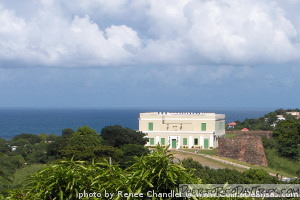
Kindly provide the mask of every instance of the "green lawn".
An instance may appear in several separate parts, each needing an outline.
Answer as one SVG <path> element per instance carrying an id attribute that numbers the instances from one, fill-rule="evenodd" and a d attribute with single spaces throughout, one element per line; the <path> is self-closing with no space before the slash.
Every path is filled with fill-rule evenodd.
<path id="1" fill-rule="evenodd" d="M 294 161 L 278 156 L 275 149 L 265 149 L 265 151 L 269 167 L 273 169 L 283 171 L 292 175 L 295 177 L 298 170 L 300 170 L 300 161 Z"/>
<path id="2" fill-rule="evenodd" d="M 30 164 L 32 165 L 28 165 L 15 172 L 14 177 L 14 179 L 12 183 L 12 187 L 18 187 L 22 185 L 22 181 L 23 181 L 28 178 L 29 178 L 30 175 L 33 174 L 38 171 L 46 167 L 48 165 L 42 164 Z"/>
<path id="3" fill-rule="evenodd" d="M 237 135 L 239 134 L 236 133 L 226 133 L 225 138 L 232 138 L 236 136 Z"/>
<path id="4" fill-rule="evenodd" d="M 216 155 L 216 149 L 208 150 L 202 149 L 198 149 L 198 153 L 199 153 L 212 156 Z M 195 152 L 196 149 L 179 149 L 182 150 L 191 152 Z"/>
<path id="5" fill-rule="evenodd" d="M 220 159 L 229 161 L 235 163 L 250 167 L 256 169 L 262 169 L 268 172 L 269 173 L 277 174 L 287 177 L 291 177 L 289 178 L 295 177 L 295 171 L 296 169 L 300 164 L 295 162 L 290 161 L 288 165 L 287 163 L 287 167 L 290 169 L 293 169 L 294 171 L 285 169 L 283 168 L 289 160 L 282 158 L 280 158 L 284 160 L 280 160 L 278 156 L 276 157 L 275 158 L 273 154 L 273 162 L 269 161 L 268 157 L 268 153 L 266 151 L 269 167 L 265 167 L 254 165 L 249 164 L 238 160 L 222 157 L 220 157 L 216 156 L 216 149 L 212 149 L 214 150 L 200 150 L 197 152 L 204 154 L 212 156 Z M 180 149 L 186 151 L 193 152 L 196 150 L 194 149 Z M 277 161 L 281 162 L 281 165 L 278 164 Z M 284 165 L 281 167 L 279 167 L 279 166 Z M 274 167 L 275 166 L 276 166 L 278 167 Z"/>
<path id="6" fill-rule="evenodd" d="M 197 161 L 201 164 L 205 166 L 208 166 L 214 168 L 227 168 L 236 170 L 242 172 L 248 169 L 242 168 L 228 164 L 222 162 L 209 158 L 202 156 L 204 155 L 198 154 L 194 154 L 186 153 L 190 151 L 189 149 L 183 149 L 187 152 L 178 151 L 174 151 L 175 154 L 179 154 L 184 156 L 186 158 L 192 158 L 196 161 Z"/>
<path id="7" fill-rule="evenodd" d="M 295 177 L 294 174 L 288 173 L 285 171 L 278 169 L 274 169 L 270 167 L 265 167 L 256 165 L 252 165 L 238 160 L 222 157 L 219 157 L 215 156 L 218 158 L 232 162 L 243 165 L 250 167 L 254 169 L 262 169 L 268 172 L 269 173 L 277 174 L 277 172 L 280 176 L 281 175 L 285 177 L 289 177 L 290 178 Z"/>

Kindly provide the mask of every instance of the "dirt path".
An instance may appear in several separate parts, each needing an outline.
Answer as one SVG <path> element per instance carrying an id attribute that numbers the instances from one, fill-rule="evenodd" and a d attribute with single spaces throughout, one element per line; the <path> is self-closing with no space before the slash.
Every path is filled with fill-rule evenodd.
<path id="1" fill-rule="evenodd" d="M 218 168 L 225 168 L 234 169 L 242 172 L 246 170 L 250 169 L 250 167 L 225 160 L 208 155 L 198 153 L 198 154 L 192 153 L 194 152 L 189 152 L 181 150 L 175 150 L 174 153 L 175 153 L 174 156 L 180 160 L 184 159 L 185 158 L 192 158 L 202 164 L 202 165 L 217 169 Z M 277 176 L 275 175 L 277 174 L 269 173 L 269 175 L 273 176 Z M 281 179 L 287 179 L 287 177 L 281 177 Z"/>
<path id="2" fill-rule="evenodd" d="M 174 157 L 180 160 L 180 161 L 186 158 L 191 158 L 196 161 L 203 165 L 203 166 L 207 166 L 214 169 L 225 168 L 234 169 L 242 172 L 243 171 L 247 170 L 245 169 L 234 166 L 229 166 L 231 165 L 220 163 L 222 162 L 215 161 L 204 156 L 203 155 L 205 154 L 198 155 L 191 152 L 182 151 L 178 150 L 175 151 L 171 151 L 174 153 Z"/>

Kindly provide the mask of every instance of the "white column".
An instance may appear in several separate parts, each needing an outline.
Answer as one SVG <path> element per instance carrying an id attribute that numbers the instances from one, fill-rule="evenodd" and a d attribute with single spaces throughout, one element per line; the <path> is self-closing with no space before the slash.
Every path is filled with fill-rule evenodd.
<path id="1" fill-rule="evenodd" d="M 211 147 L 214 147 L 214 138 L 212 133 L 210 136 L 209 146 Z"/>
<path id="2" fill-rule="evenodd" d="M 158 136 L 156 136 L 156 144 L 160 143 L 160 137 Z"/>
<path id="3" fill-rule="evenodd" d="M 188 148 L 192 148 L 193 144 L 193 138 L 194 137 L 190 136 L 188 138 Z"/>
<path id="4" fill-rule="evenodd" d="M 177 145 L 176 149 L 179 149 L 181 145 L 181 139 L 179 135 L 177 138 Z"/>
<path id="5" fill-rule="evenodd" d="M 204 148 L 204 139 L 202 135 L 201 134 L 199 143 L 202 148 Z"/>

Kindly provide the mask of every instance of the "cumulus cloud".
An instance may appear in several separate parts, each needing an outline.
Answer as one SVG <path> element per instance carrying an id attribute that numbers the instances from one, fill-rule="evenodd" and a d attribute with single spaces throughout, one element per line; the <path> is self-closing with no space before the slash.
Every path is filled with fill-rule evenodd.
<path id="1" fill-rule="evenodd" d="M 29 65 L 62 66 L 76 67 L 128 65 L 173 65 L 180 66 L 213 64 L 222 66 L 227 65 L 242 65 L 279 64 L 291 62 L 298 62 L 300 57 L 299 36 L 299 19 L 294 19 L 297 14 L 289 15 L 290 6 L 281 1 L 253 0 L 243 0 L 239 1 L 231 0 L 167 0 L 163 1 L 153 0 L 140 1 L 136 0 L 122 0 L 112 1 L 98 0 L 82 1 L 76 0 L 71 2 L 59 0 L 58 1 L 46 0 L 41 1 L 31 0 L 31 7 L 26 7 L 26 12 L 17 6 L 17 2 L 0 5 L 0 60 L 22 63 Z M 300 1 L 292 1 L 292 4 L 300 5 Z M 219 73 L 226 73 L 222 69 Z"/>

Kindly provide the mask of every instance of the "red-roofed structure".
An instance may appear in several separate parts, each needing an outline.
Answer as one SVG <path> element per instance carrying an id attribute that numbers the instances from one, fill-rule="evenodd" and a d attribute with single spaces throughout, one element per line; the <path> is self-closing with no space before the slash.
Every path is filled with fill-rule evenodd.
<path id="1" fill-rule="evenodd" d="M 235 126 L 237 124 L 234 122 L 232 122 L 227 124 L 230 126 Z"/>
<path id="2" fill-rule="evenodd" d="M 227 124 L 228 126 L 228 128 L 233 128 L 237 125 L 236 124 L 235 122 L 232 122 Z"/>
<path id="3" fill-rule="evenodd" d="M 245 128 L 241 129 L 241 131 L 249 131 L 249 129 L 248 128 Z"/>

